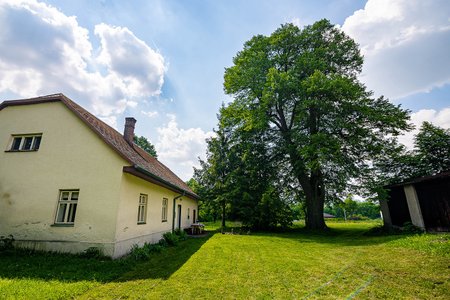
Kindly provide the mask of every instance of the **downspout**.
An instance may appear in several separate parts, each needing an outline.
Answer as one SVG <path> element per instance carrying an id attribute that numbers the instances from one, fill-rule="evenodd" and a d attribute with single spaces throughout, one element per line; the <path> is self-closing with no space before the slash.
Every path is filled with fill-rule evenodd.
<path id="1" fill-rule="evenodd" d="M 172 233 L 174 232 L 175 228 L 175 212 L 176 212 L 175 208 L 176 200 L 184 196 L 185 196 L 185 192 L 182 192 L 184 193 L 177 196 L 174 198 L 173 199 L 173 210 L 172 227 Z"/>

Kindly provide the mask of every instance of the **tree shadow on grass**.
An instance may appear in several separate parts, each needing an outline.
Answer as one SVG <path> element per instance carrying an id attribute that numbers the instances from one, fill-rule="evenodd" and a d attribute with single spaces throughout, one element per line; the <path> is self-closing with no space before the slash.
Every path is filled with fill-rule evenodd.
<path id="1" fill-rule="evenodd" d="M 177 270 L 193 255 L 197 252 L 206 241 L 210 238 L 211 234 L 201 238 L 189 238 L 188 240 L 180 242 L 178 246 L 165 248 L 159 253 L 152 253 L 149 259 L 137 261 L 130 257 L 125 257 L 117 260 L 94 258 L 86 258 L 78 255 L 38 252 L 26 250 L 18 249 L 6 252 L 0 252 L 0 278 L 7 279 L 38 279 L 46 281 L 54 280 L 67 282 L 90 281 L 95 281 L 103 283 L 117 281 L 115 282 L 148 278 L 159 278 L 166 279 Z"/>
<path id="2" fill-rule="evenodd" d="M 333 244 L 339 246 L 365 246 L 381 244 L 410 236 L 412 234 L 397 234 L 393 235 L 385 234 L 371 234 L 371 228 L 355 227 L 331 227 L 326 230 L 311 230 L 304 227 L 297 227 L 283 230 L 269 231 L 261 231 L 251 232 L 251 235 L 258 236 L 271 236 L 296 240 L 302 243 L 312 243 Z"/>
<path id="3" fill-rule="evenodd" d="M 207 236 L 198 238 L 191 238 L 175 247 L 166 248 L 163 252 L 152 256 L 149 260 L 141 262 L 136 267 L 115 280 L 113 281 L 120 282 L 142 279 L 167 279 L 175 272 L 183 266 L 209 239 L 214 234 L 210 232 Z"/>

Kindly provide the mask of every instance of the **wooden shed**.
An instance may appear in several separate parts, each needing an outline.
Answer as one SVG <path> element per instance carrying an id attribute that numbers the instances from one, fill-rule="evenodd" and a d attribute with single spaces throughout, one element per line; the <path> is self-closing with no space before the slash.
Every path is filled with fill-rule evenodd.
<path id="1" fill-rule="evenodd" d="M 390 185 L 386 187 L 389 191 L 389 195 L 388 199 L 380 202 L 384 222 L 385 226 L 397 226 L 401 227 L 406 222 L 410 222 L 415 225 L 428 231 L 450 231 L 450 170 L 435 175 L 416 178 L 405 182 Z"/>

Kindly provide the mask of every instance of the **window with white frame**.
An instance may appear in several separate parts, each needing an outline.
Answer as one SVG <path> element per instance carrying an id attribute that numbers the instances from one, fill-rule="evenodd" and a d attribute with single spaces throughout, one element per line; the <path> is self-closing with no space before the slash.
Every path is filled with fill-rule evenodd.
<path id="1" fill-rule="evenodd" d="M 148 196 L 145 194 L 140 194 L 139 201 L 138 212 L 138 216 L 137 223 L 140 224 L 145 224 L 146 222 L 147 210 Z"/>
<path id="2" fill-rule="evenodd" d="M 167 222 L 168 203 L 168 199 L 167 198 L 163 198 L 162 203 L 162 222 Z"/>
<path id="3" fill-rule="evenodd" d="M 79 196 L 79 190 L 60 190 L 58 203 L 58 207 L 55 222 L 55 224 L 67 224 L 72 225 L 74 224 Z"/>
<path id="4" fill-rule="evenodd" d="M 39 149 L 42 137 L 42 134 L 28 134 L 24 135 L 12 135 L 12 142 L 9 151 L 36 151 Z"/>

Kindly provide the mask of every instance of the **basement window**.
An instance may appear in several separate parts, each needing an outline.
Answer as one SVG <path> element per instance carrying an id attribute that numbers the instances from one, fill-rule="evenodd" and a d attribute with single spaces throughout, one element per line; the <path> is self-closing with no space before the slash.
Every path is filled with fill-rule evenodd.
<path id="1" fill-rule="evenodd" d="M 138 215 L 137 224 L 146 224 L 147 206 L 148 200 L 148 196 L 145 194 L 140 194 L 139 201 L 138 211 Z"/>
<path id="2" fill-rule="evenodd" d="M 42 137 L 42 134 L 29 134 L 25 135 L 13 135 L 12 138 L 12 142 L 9 151 L 15 152 L 36 151 L 39 149 Z"/>
<path id="3" fill-rule="evenodd" d="M 58 207 L 56 217 L 55 224 L 59 224 L 72 225 L 74 224 L 76 214 L 79 195 L 79 190 L 60 190 L 58 203 Z"/>

